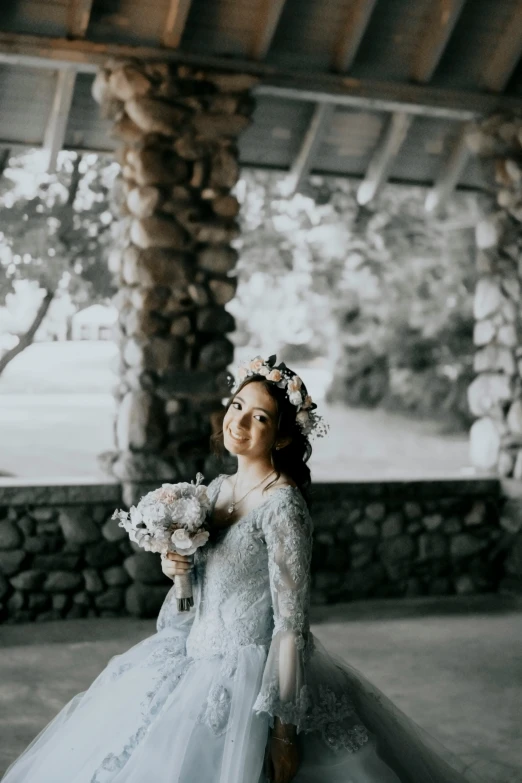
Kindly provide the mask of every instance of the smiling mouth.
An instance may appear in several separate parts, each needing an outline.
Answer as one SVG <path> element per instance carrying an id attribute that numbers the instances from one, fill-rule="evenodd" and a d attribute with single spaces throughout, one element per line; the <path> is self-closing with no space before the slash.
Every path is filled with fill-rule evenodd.
<path id="1" fill-rule="evenodd" d="M 235 434 L 229 429 L 229 433 L 232 439 L 237 442 L 244 442 L 249 439 L 237 435 Z"/>

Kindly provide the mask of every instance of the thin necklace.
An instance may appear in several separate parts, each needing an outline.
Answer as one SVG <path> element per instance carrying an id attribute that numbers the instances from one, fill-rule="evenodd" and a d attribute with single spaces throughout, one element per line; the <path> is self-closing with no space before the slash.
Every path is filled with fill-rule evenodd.
<path id="1" fill-rule="evenodd" d="M 229 516 L 232 516 L 237 506 L 253 491 L 264 483 L 275 471 L 271 470 L 261 481 L 250 489 L 238 500 L 235 499 L 235 492 L 237 480 L 237 474 L 232 490 L 232 500 L 231 504 L 227 508 L 227 512 Z"/>

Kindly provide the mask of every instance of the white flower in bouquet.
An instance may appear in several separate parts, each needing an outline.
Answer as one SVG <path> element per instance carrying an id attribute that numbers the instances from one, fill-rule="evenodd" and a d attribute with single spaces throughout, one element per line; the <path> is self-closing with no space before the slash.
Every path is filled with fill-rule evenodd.
<path id="1" fill-rule="evenodd" d="M 141 498 L 137 506 L 132 506 L 129 511 L 117 510 L 112 517 L 119 520 L 119 526 L 127 531 L 131 540 L 146 551 L 160 553 L 165 556 L 169 551 L 188 556 L 194 554 L 197 549 L 207 543 L 209 534 L 205 527 L 210 505 L 206 488 L 203 484 L 203 475 L 197 474 L 196 483 L 181 482 L 176 484 L 166 483 Z M 175 583 L 179 610 L 185 610 L 193 606 L 190 576 L 175 576 Z"/>

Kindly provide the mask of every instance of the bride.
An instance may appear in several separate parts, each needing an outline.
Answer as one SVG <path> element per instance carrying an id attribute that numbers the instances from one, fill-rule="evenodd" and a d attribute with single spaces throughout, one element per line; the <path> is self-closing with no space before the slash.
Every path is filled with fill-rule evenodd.
<path id="1" fill-rule="evenodd" d="M 209 543 L 195 554 L 194 561 L 173 553 L 162 559 L 162 570 L 170 577 L 192 570 L 195 589 L 195 611 L 178 614 L 173 587 L 167 596 L 157 619 L 157 632 L 110 662 L 87 690 L 72 699 L 8 769 L 2 783 L 264 783 L 460 783 L 473 779 L 459 770 L 459 762 L 403 714 L 381 692 L 345 662 L 329 655 L 309 631 L 310 562 L 312 545 L 312 523 L 308 508 L 310 435 L 325 428 L 300 378 L 283 364 L 257 358 L 241 369 L 224 417 L 220 445 L 238 458 L 238 470 L 233 477 L 221 475 L 208 486 L 211 505 Z"/>

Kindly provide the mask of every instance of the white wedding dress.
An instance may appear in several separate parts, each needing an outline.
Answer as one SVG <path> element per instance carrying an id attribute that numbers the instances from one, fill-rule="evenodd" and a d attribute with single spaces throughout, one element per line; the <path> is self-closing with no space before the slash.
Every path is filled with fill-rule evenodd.
<path id="1" fill-rule="evenodd" d="M 302 761 L 294 783 L 464 783 L 457 762 L 356 671 L 342 661 L 332 658 L 310 634 L 308 620 L 312 523 L 299 489 L 285 487 L 274 490 L 265 502 L 229 528 L 218 532 L 194 557 L 195 611 L 178 614 L 172 588 L 159 613 L 156 633 L 112 660 L 87 690 L 73 698 L 8 769 L 2 783 L 260 783 L 264 781 L 263 760 L 269 727 L 275 716 L 298 727 Z M 208 489 L 213 503 L 219 493 L 222 476 L 213 481 Z"/>

